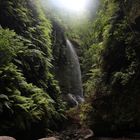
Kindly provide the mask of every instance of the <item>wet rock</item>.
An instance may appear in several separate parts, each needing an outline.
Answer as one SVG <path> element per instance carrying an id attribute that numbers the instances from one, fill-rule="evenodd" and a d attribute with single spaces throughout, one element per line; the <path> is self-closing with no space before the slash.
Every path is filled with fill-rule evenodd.
<path id="1" fill-rule="evenodd" d="M 50 137 L 48 138 L 42 138 L 38 140 L 60 140 L 58 138 L 54 137 Z"/>
<path id="2" fill-rule="evenodd" d="M 80 135 L 82 139 L 83 137 L 83 140 L 90 140 L 88 139 L 93 138 L 94 134 L 94 133 L 91 129 L 87 129 L 83 128 L 84 129 L 80 129 L 77 133 L 79 134 L 79 137 Z"/>
<path id="3" fill-rule="evenodd" d="M 92 138 L 94 136 L 94 132 L 92 130 L 88 129 L 85 131 L 85 135 L 84 139 L 87 140 L 90 138 Z"/>
<path id="4" fill-rule="evenodd" d="M 15 138 L 7 136 L 0 136 L 0 140 L 17 140 Z"/>

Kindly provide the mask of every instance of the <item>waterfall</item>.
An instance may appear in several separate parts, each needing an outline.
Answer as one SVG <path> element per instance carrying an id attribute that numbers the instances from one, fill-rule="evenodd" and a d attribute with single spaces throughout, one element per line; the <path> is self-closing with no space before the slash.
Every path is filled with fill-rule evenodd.
<path id="1" fill-rule="evenodd" d="M 67 66 L 67 71 L 68 81 L 69 79 L 68 84 L 68 86 L 69 94 L 73 94 L 72 95 L 76 100 L 79 104 L 80 103 L 84 101 L 83 92 L 82 83 L 81 72 L 79 60 L 73 45 L 67 38 L 66 41 L 66 50 Z"/>
<path id="2" fill-rule="evenodd" d="M 55 69 L 56 77 L 59 82 L 60 87 L 62 92 L 62 96 L 64 100 L 65 101 L 67 102 L 69 106 L 74 107 L 72 106 L 76 106 L 80 103 L 84 102 L 83 92 L 82 83 L 81 72 L 79 60 L 76 52 L 73 45 L 68 39 L 64 39 L 64 42 L 58 45 L 55 49 L 56 53 L 55 52 L 55 56 L 57 56 L 55 62 Z"/>

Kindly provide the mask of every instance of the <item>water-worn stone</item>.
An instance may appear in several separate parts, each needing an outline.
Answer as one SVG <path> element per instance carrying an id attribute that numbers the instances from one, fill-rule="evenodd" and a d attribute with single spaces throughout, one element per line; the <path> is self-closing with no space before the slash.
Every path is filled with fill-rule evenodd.
<path id="1" fill-rule="evenodd" d="M 38 140 L 59 140 L 59 139 L 54 137 L 50 137 L 48 138 L 42 138 Z"/>
<path id="2" fill-rule="evenodd" d="M 94 136 L 94 132 L 92 130 L 88 129 L 86 129 L 84 133 L 85 133 L 85 135 L 84 139 L 87 140 L 92 137 Z"/>
<path id="3" fill-rule="evenodd" d="M 17 140 L 15 138 L 7 136 L 0 136 L 0 140 Z"/>

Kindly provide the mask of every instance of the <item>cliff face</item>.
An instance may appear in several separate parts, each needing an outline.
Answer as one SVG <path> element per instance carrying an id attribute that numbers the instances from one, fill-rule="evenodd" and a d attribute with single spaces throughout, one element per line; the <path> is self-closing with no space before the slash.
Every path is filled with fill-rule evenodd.
<path id="1" fill-rule="evenodd" d="M 139 104 L 140 96 L 140 83 L 139 78 L 140 80 L 140 74 L 139 70 L 140 66 L 140 25 L 140 9 L 139 11 L 140 4 L 138 0 L 134 0 L 133 2 L 129 0 L 123 1 L 117 1 L 114 0 L 110 1 L 106 1 L 105 4 L 110 10 L 113 6 L 117 7 L 113 12 L 112 16 L 109 20 L 107 26 L 107 31 L 103 39 L 103 52 L 101 65 L 100 70 L 101 70 L 100 81 L 96 88 L 96 92 L 93 98 L 92 103 L 93 110 L 91 111 L 92 117 L 91 116 L 92 127 L 96 134 L 101 135 L 123 135 L 123 134 L 135 131 L 135 132 L 140 130 L 140 109 L 139 111 L 140 103 Z"/>
<path id="2" fill-rule="evenodd" d="M 58 129 L 57 124 L 64 119 L 61 118 L 63 110 L 63 105 L 60 99 L 60 90 L 56 80 L 54 78 L 53 74 L 50 72 L 52 67 L 52 57 L 51 38 L 52 26 L 50 22 L 46 17 L 42 9 L 38 0 L 13 0 L 0 0 L 0 26 L 1 24 L 0 33 L 0 59 L 1 57 L 0 66 L 0 100 L 2 101 L 0 104 L 0 135 L 11 135 L 25 139 L 36 139 L 39 135 L 41 136 L 47 132 L 44 132 L 48 129 Z"/>

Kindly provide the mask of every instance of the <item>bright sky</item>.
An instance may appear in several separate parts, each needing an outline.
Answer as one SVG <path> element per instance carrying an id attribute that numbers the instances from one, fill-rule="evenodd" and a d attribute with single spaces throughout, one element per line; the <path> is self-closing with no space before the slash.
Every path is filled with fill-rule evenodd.
<path id="1" fill-rule="evenodd" d="M 86 8 L 88 0 L 52 0 L 53 2 L 57 7 L 62 8 L 66 10 L 68 10 L 74 12 L 83 12 L 87 9 Z"/>

